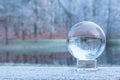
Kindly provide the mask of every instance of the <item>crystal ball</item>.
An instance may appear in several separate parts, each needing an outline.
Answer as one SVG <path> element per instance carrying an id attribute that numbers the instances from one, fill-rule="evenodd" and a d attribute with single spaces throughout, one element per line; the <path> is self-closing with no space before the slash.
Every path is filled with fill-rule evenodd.
<path id="1" fill-rule="evenodd" d="M 106 38 L 104 32 L 100 26 L 93 22 L 89 21 L 84 21 L 80 22 L 76 24 L 72 27 L 68 33 L 68 49 L 69 51 L 76 59 L 81 60 L 94 60 L 101 55 L 104 50 L 106 42 Z"/>

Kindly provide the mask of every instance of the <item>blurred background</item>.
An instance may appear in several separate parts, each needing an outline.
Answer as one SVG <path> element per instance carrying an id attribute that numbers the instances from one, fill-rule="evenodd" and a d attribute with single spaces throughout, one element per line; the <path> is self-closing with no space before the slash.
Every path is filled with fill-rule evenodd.
<path id="1" fill-rule="evenodd" d="M 73 25 L 81 21 L 86 21 L 84 20 L 92 21 L 100 25 L 106 34 L 107 43 L 106 44 L 106 48 L 104 52 L 98 59 L 98 63 L 101 65 L 120 65 L 120 52 L 120 20 L 120 0 L 0 0 L 0 65 L 7 64 L 31 64 L 52 65 L 72 65 L 76 64 L 76 59 L 72 57 L 70 53 L 68 51 L 66 41 L 68 32 Z"/>

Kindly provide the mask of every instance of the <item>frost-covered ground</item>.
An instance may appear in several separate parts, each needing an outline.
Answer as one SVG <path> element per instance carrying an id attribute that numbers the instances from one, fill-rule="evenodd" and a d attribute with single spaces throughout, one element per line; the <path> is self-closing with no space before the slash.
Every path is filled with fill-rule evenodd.
<path id="1" fill-rule="evenodd" d="M 83 70 L 79 71 L 78 70 L 77 72 L 75 67 L 55 67 L 49 66 L 51 67 L 45 66 L 40 66 L 42 67 L 38 66 L 0 66 L 0 80 L 120 80 L 120 67 L 99 67 L 99 69 L 97 70 L 90 70 L 92 71 L 88 70 L 84 71 Z"/>

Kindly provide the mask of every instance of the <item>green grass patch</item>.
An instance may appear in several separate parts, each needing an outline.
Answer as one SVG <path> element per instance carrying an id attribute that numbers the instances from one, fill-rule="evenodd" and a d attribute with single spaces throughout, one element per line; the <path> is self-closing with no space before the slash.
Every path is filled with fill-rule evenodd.
<path id="1" fill-rule="evenodd" d="M 9 40 L 9 44 L 7 45 L 5 45 L 5 41 L 4 40 L 0 40 L 0 53 L 10 52 L 11 53 L 44 53 L 59 52 L 66 52 L 68 51 L 66 41 L 65 39 L 46 39 L 44 40 L 38 40 L 38 42 L 36 42 L 33 40 Z M 106 46 L 113 47 L 120 47 L 120 39 L 112 39 L 108 41 L 107 42 L 108 45 Z"/>
<path id="2" fill-rule="evenodd" d="M 113 46 L 120 47 L 120 39 L 111 39 L 107 42 L 108 46 L 113 47 L 111 46 L 115 47 Z"/>
<path id="3" fill-rule="evenodd" d="M 67 51 L 67 47 L 66 40 L 61 39 L 59 40 L 40 40 L 37 42 L 32 41 L 34 40 L 9 40 L 9 44 L 7 45 L 4 44 L 4 41 L 0 41 L 0 52 L 5 52 L 20 53 L 28 53 L 32 52 L 41 53 L 56 52 L 66 52 Z"/>

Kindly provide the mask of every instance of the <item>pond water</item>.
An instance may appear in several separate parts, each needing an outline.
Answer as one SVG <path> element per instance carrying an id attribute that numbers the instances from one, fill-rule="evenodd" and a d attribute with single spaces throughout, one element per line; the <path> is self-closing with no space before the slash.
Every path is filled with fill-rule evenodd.
<path id="1" fill-rule="evenodd" d="M 18 53 L 4 52 L 0 52 L 0 62 L 3 63 L 24 63 L 37 64 L 41 64 L 56 65 L 74 65 L 76 64 L 76 60 L 74 57 L 73 58 L 69 52 L 64 52 L 48 53 L 40 53 L 36 52 L 26 53 Z M 118 46 L 113 46 L 111 47 L 107 47 L 107 48 L 103 53 L 97 60 L 98 60 L 98 64 L 104 65 L 104 64 L 119 65 L 120 65 L 120 47 Z"/>

